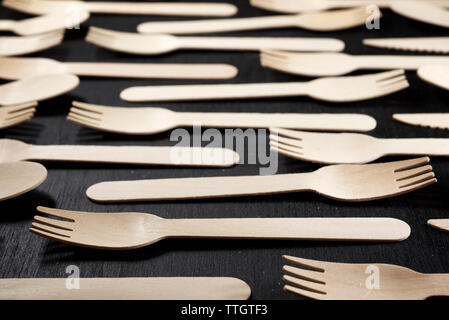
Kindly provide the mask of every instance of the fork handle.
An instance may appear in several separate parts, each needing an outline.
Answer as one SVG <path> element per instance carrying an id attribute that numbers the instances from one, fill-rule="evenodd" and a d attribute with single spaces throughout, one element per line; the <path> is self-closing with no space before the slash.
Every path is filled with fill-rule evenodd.
<path id="1" fill-rule="evenodd" d="M 138 26 L 138 31 L 141 33 L 158 33 L 181 34 L 188 34 L 195 33 L 195 34 L 224 32 L 265 29 L 290 27 L 294 27 L 298 21 L 298 15 L 275 15 L 277 16 L 245 18 L 223 19 L 206 20 L 196 21 L 185 21 L 163 22 L 151 22 L 143 23 Z"/>
<path id="2" fill-rule="evenodd" d="M 239 158 L 237 153 L 230 149 L 214 148 L 167 147 L 123 146 L 118 147 L 114 146 L 91 146 L 68 145 L 64 146 L 31 146 L 23 160 L 63 161 L 76 162 L 107 163 L 153 165 L 188 166 L 202 166 L 225 167 L 231 166 L 237 163 Z"/>
<path id="3" fill-rule="evenodd" d="M 237 12 L 237 8 L 233 5 L 224 3 L 165 3 L 156 3 L 126 2 L 85 2 L 88 11 L 96 13 L 117 14 L 152 14 L 157 15 L 190 16 L 232 16 Z"/>
<path id="4" fill-rule="evenodd" d="M 392 155 L 418 155 L 441 156 L 449 156 L 449 139 L 445 138 L 417 138 L 413 139 L 383 139 L 383 143 L 385 144 L 386 148 L 387 154 Z"/>
<path id="5" fill-rule="evenodd" d="M 233 128 L 267 128 L 274 127 L 309 130 L 351 131 L 370 131 L 376 127 L 376 120 L 370 116 L 362 114 L 308 114 L 272 113 L 203 113 L 197 112 L 195 113 L 177 113 L 181 126 L 191 127 L 199 124 L 204 127 Z"/>
<path id="6" fill-rule="evenodd" d="M 3 31 L 8 31 L 12 29 L 14 25 L 15 22 L 12 20 L 0 20 L 0 30 Z"/>
<path id="7" fill-rule="evenodd" d="M 410 227 L 403 221 L 391 218 L 238 218 L 234 219 L 168 219 L 172 237 L 181 238 L 223 238 L 246 239 L 280 239 L 303 240 L 338 240 L 377 241 L 400 241 L 406 239 L 410 233 Z"/>
<path id="8" fill-rule="evenodd" d="M 158 86 L 145 86 L 128 88 L 121 92 L 121 98 L 126 101 L 138 102 L 153 101 L 178 101 L 201 100 L 226 99 L 258 98 L 269 97 L 279 97 L 307 95 L 309 82 L 287 82 L 285 83 L 262 83 L 240 84 L 223 84 L 201 85 L 180 85 Z"/>
<path id="9" fill-rule="evenodd" d="M 379 55 L 373 56 L 354 56 L 355 62 L 359 68 L 370 69 L 401 69 L 414 70 L 418 69 L 421 65 L 449 65 L 449 57 L 439 56 L 395 56 Z"/>
<path id="10" fill-rule="evenodd" d="M 180 42 L 180 47 L 190 49 L 209 49 L 232 50 L 252 50 L 273 49 L 284 50 L 307 51 L 342 51 L 345 43 L 337 39 L 321 38 L 274 38 L 264 37 L 262 38 L 248 37 L 179 37 L 176 39 Z"/>
<path id="11" fill-rule="evenodd" d="M 78 75 L 89 76 L 117 77 L 132 78 L 158 78 L 181 79 L 226 79 L 234 77 L 237 73 L 237 69 L 233 66 L 225 64 L 167 64 L 163 63 L 151 64 L 123 63 L 64 63 L 67 69 L 67 71 Z"/>
<path id="12" fill-rule="evenodd" d="M 87 196 L 94 201 L 105 202 L 168 200 L 215 198 L 238 196 L 272 194 L 312 190 L 311 185 L 312 181 L 310 178 L 313 173 L 299 173 L 297 174 L 286 174 L 267 176 L 255 176 L 215 177 L 193 178 L 161 179 L 126 181 L 120 181 L 104 182 L 93 185 L 87 191 Z"/>

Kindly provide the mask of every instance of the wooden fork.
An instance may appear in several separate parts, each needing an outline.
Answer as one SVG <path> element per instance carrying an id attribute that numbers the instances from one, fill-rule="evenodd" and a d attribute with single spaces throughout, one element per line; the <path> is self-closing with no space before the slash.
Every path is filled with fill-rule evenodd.
<path id="1" fill-rule="evenodd" d="M 406 239 L 410 233 L 410 226 L 401 220 L 389 218 L 253 218 L 209 219 L 166 219 L 150 214 L 132 212 L 118 213 L 94 213 L 70 211 L 41 207 L 37 207 L 38 212 L 49 214 L 50 218 L 39 215 L 35 216 L 30 231 L 41 236 L 71 244 L 102 249 L 118 250 L 139 248 L 150 245 L 167 238 L 211 238 L 234 239 L 333 240 L 352 241 L 400 241 Z"/>
<path id="2" fill-rule="evenodd" d="M 5 31 L 10 31 L 23 36 L 35 35 L 60 30 L 72 28 L 86 21 L 89 17 L 89 13 L 86 11 L 80 11 L 72 16 L 66 12 L 59 12 L 56 14 L 50 14 L 32 18 L 17 21 L 13 20 L 0 20 L 0 30 Z"/>
<path id="3" fill-rule="evenodd" d="M 149 2 L 145 3 L 139 2 L 109 2 L 73 1 L 67 0 L 61 1 L 39 0 L 3 0 L 3 6 L 29 14 L 39 15 L 70 10 L 84 10 L 92 13 L 115 14 L 135 14 L 139 15 L 144 14 L 158 15 L 189 16 L 231 16 L 237 13 L 237 9 L 234 5 L 225 3 L 189 3 Z"/>
<path id="4" fill-rule="evenodd" d="M 352 55 L 341 53 L 302 53 L 286 52 L 270 50 L 265 50 L 261 52 L 260 60 L 262 66 L 271 68 L 279 71 L 306 76 L 337 76 L 346 74 L 361 69 L 367 69 L 371 70 L 382 69 L 397 69 L 416 70 L 423 65 L 444 65 L 449 66 L 449 57 L 439 56 L 422 56 L 380 55 Z"/>
<path id="5" fill-rule="evenodd" d="M 368 3 L 383 8 L 388 8 L 395 0 L 318 0 L 251 0 L 250 3 L 254 6 L 266 10 L 284 13 L 294 13 L 314 11 L 322 11 L 332 9 L 345 8 L 359 6 Z M 448 0 L 421 0 L 423 1 L 442 6 L 449 6 Z"/>
<path id="6" fill-rule="evenodd" d="M 226 99 L 264 98 L 273 97 L 306 96 L 314 99 L 337 103 L 367 100 L 388 95 L 407 88 L 409 84 L 404 74 L 404 70 L 395 70 L 381 73 L 355 76 L 321 78 L 306 82 L 264 83 L 238 84 L 186 85 L 152 86 L 133 87 L 123 90 L 120 96 L 123 100 L 133 102 L 164 101 L 180 101 Z"/>
<path id="7" fill-rule="evenodd" d="M 33 117 L 36 110 L 37 102 L 30 102 L 32 103 L 27 103 L 19 105 L 3 107 L 0 107 L 0 129 L 4 129 L 15 126 L 19 124 L 27 121 Z"/>
<path id="8" fill-rule="evenodd" d="M 288 284 L 284 286 L 285 290 L 304 297 L 322 300 L 421 300 L 433 296 L 449 296 L 449 274 L 425 274 L 400 266 L 385 264 L 366 264 L 334 263 L 307 259 L 290 256 L 283 256 L 283 259 L 296 265 L 295 267 L 287 265 L 283 266 L 284 275 L 283 280 Z"/>
<path id="9" fill-rule="evenodd" d="M 195 166 L 228 167 L 234 165 L 239 162 L 239 157 L 237 153 L 232 150 L 223 148 L 179 147 L 135 146 L 91 146 L 69 145 L 30 145 L 18 140 L 8 139 L 0 139 L 0 163 L 28 160 L 43 161 L 56 161 L 79 162 L 102 163 L 115 163 L 149 165 L 186 166 Z M 25 116 L 17 116 L 20 118 Z"/>
<path id="10" fill-rule="evenodd" d="M 90 27 L 89 31 L 86 37 L 86 41 L 111 50 L 133 54 L 147 55 L 148 54 L 160 54 L 169 52 L 180 49 L 194 49 L 231 50 L 253 50 L 258 51 L 262 49 L 272 49 L 308 51 L 340 51 L 344 49 L 345 44 L 341 40 L 329 38 L 289 38 L 273 37 L 269 38 L 265 37 L 179 37 L 167 34 L 157 34 L 145 35 L 134 33 L 114 31 L 95 27 Z"/>
<path id="11" fill-rule="evenodd" d="M 100 202 L 115 202 L 194 199 L 273 194 L 306 191 L 313 191 L 323 196 L 337 200 L 346 201 L 364 201 L 380 199 L 394 196 L 412 191 L 434 183 L 437 181 L 431 167 L 429 168 L 429 157 L 391 162 L 362 165 L 335 165 L 323 167 L 313 172 L 290 174 L 281 174 L 269 176 L 204 177 L 198 178 L 160 179 L 129 181 L 122 181 L 104 182 L 93 185 L 87 191 L 87 196 L 92 200 Z"/>
<path id="12" fill-rule="evenodd" d="M 371 162 L 381 157 L 389 155 L 418 155 L 441 156 L 449 156 L 449 139 L 444 138 L 436 139 L 429 138 L 407 139 L 381 139 L 362 134 L 346 133 L 318 133 L 272 128 L 270 138 L 270 146 L 272 150 L 284 155 L 297 159 L 318 163 L 331 164 L 354 164 Z M 428 170 L 431 171 L 430 165 Z"/>
<path id="13" fill-rule="evenodd" d="M 112 107 L 88 104 L 74 101 L 67 119 L 84 126 L 104 131 L 126 134 L 151 134 L 158 133 L 178 127 L 188 127 L 197 126 L 217 128 L 268 128 L 275 124 L 289 128 L 300 128 L 308 130 L 353 131 L 370 131 L 376 127 L 376 120 L 370 116 L 362 114 L 321 114 L 263 113 L 216 113 L 212 112 L 206 113 L 175 112 L 164 108 L 146 107 L 131 108 L 127 107 Z"/>
<path id="14" fill-rule="evenodd" d="M 288 15 L 244 18 L 224 19 L 193 21 L 155 22 L 149 22 L 138 25 L 138 31 L 142 33 L 158 33 L 181 34 L 196 33 L 194 34 L 207 33 L 269 29 L 296 27 L 314 31 L 337 31 L 364 25 L 368 18 L 380 18 L 382 14 L 378 10 L 375 12 L 368 11 L 366 6 L 362 7 L 332 11 L 312 12 L 295 15 Z"/>
<path id="15" fill-rule="evenodd" d="M 11 56 L 28 54 L 37 52 L 45 50 L 58 45 L 63 41 L 64 35 L 64 31 L 57 31 L 48 33 L 31 36 L 22 37 L 2 36 L 0 38 L 0 56 Z"/>

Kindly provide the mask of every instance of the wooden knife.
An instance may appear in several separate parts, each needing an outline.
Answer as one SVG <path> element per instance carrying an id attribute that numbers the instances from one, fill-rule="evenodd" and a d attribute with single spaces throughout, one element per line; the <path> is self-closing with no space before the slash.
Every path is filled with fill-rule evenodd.
<path id="1" fill-rule="evenodd" d="M 382 38 L 364 39 L 362 44 L 369 46 L 390 49 L 409 51 L 427 52 L 438 53 L 449 53 L 449 37 L 420 37 L 416 38 L 410 37 L 408 38 Z"/>
<path id="2" fill-rule="evenodd" d="M 444 231 L 449 232 L 449 219 L 431 219 L 427 221 L 428 225 L 437 229 Z"/>
<path id="3" fill-rule="evenodd" d="M 42 278 L 20 279 L 0 279 L 0 300 L 247 300 L 251 294 L 251 289 L 245 282 L 236 278 L 226 277 L 162 277 L 160 278 Z"/>
<path id="4" fill-rule="evenodd" d="M 411 125 L 418 126 L 434 128 L 443 129 L 449 129 L 449 113 L 414 113 L 412 114 L 393 114 L 393 119 L 397 120 L 397 121 Z"/>

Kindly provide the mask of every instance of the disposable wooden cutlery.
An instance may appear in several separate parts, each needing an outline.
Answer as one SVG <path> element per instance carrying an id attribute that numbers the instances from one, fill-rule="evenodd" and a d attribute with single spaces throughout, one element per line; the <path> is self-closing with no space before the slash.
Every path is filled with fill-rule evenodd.
<path id="1" fill-rule="evenodd" d="M 10 31 L 20 35 L 26 36 L 39 34 L 66 29 L 70 29 L 86 21 L 89 17 L 89 13 L 86 11 L 80 11 L 72 16 L 63 11 L 54 14 L 50 14 L 18 21 L 10 20 L 0 20 L 0 31 Z"/>
<path id="2" fill-rule="evenodd" d="M 352 55 L 341 53 L 299 53 L 276 51 L 263 51 L 261 54 L 261 66 L 268 67 L 279 71 L 306 76 L 337 76 L 346 74 L 359 69 L 400 69 L 415 70 L 424 65 L 445 65 L 449 66 L 449 57 L 441 56 L 427 56 L 373 55 Z"/>
<path id="3" fill-rule="evenodd" d="M 409 114 L 393 114 L 393 118 L 398 121 L 406 124 L 425 127 L 444 129 L 449 129 L 449 113 L 411 113 Z"/>
<path id="4" fill-rule="evenodd" d="M 449 232 L 449 219 L 431 219 L 427 221 L 427 224 L 432 227 L 438 229 L 442 231 Z"/>
<path id="5" fill-rule="evenodd" d="M 326 114 L 252 113 L 201 113 L 175 112 L 164 108 L 146 107 L 133 108 L 123 107 L 113 107 L 94 105 L 73 101 L 73 105 L 66 119 L 84 126 L 104 131 L 126 134 L 153 134 L 169 130 L 178 127 L 189 127 L 201 125 L 202 127 L 223 128 L 267 128 L 275 124 L 288 128 L 300 128 L 308 130 L 353 131 L 370 131 L 376 127 L 376 120 L 370 116 L 361 114 Z"/>
<path id="6" fill-rule="evenodd" d="M 434 4 L 427 1 L 408 1 L 403 0 L 392 2 L 390 8 L 396 13 L 404 16 L 408 18 L 416 20 L 422 22 L 439 26 L 449 28 L 449 10 L 439 5 Z"/>
<path id="7" fill-rule="evenodd" d="M 0 36 L 0 56 L 11 56 L 28 54 L 37 52 L 45 50 L 58 45 L 63 41 L 64 35 L 64 31 L 56 31 L 54 32 L 24 37 L 8 36 Z"/>
<path id="8" fill-rule="evenodd" d="M 422 66 L 418 69 L 418 76 L 423 80 L 427 82 L 437 86 L 443 89 L 449 90 L 449 65 L 428 65 Z"/>
<path id="9" fill-rule="evenodd" d="M 15 105 L 48 99 L 63 94 L 72 90 L 78 86 L 79 80 L 77 76 L 70 74 L 47 74 L 23 79 L 11 82 L 0 86 L 0 105 Z"/>
<path id="10" fill-rule="evenodd" d="M 202 49 L 225 50 L 259 50 L 268 48 L 275 49 L 308 51 L 340 51 L 344 49 L 345 44 L 341 40 L 326 38 L 286 38 L 278 37 L 274 38 L 258 37 L 181 37 L 167 34 L 159 34 L 145 35 L 133 33 L 115 31 L 94 27 L 90 27 L 89 32 L 86 37 L 86 41 L 111 50 L 134 54 L 146 55 L 149 54 L 160 54 L 169 52 L 180 49 Z"/>
<path id="11" fill-rule="evenodd" d="M 295 267 L 286 265 L 282 268 L 286 275 L 282 279 L 287 283 L 283 290 L 308 298 L 323 300 L 420 300 L 435 296 L 449 296 L 448 274 L 423 274 L 407 268 L 389 264 L 380 264 L 370 263 L 364 264 L 336 263 L 313 260 L 290 256 L 283 256 L 283 259 L 295 265 Z M 371 281 L 370 274 L 375 276 L 378 281 Z"/>
<path id="12" fill-rule="evenodd" d="M 416 190 L 436 182 L 433 171 L 429 171 L 429 157 L 391 162 L 362 165 L 335 165 L 323 167 L 313 172 L 290 174 L 280 174 L 268 176 L 242 176 L 163 179 L 103 182 L 91 186 L 87 191 L 87 196 L 92 200 L 100 202 L 115 202 L 138 201 L 171 200 L 211 198 L 219 198 L 237 196 L 261 195 L 307 191 L 313 191 L 323 196 L 337 200 L 346 201 L 364 201 L 380 199 L 394 196 Z"/>
<path id="13" fill-rule="evenodd" d="M 319 133 L 289 130 L 285 129 L 271 129 L 270 142 L 271 149 L 281 154 L 297 159 L 313 162 L 329 164 L 333 164 L 346 163 L 350 164 L 365 163 L 371 162 L 381 157 L 389 155 L 418 155 L 441 156 L 449 156 L 449 139 L 443 138 L 385 139 L 378 138 L 362 134 L 348 133 Z M 429 165 L 427 169 L 430 172 L 433 168 Z"/>
<path id="14" fill-rule="evenodd" d="M 363 0 L 251 0 L 250 3 L 254 6 L 263 9 L 277 12 L 288 13 L 294 13 L 325 10 L 352 7 L 363 5 L 368 3 L 379 7 L 386 8 L 390 7 L 390 4 L 398 0 L 369 0 L 371 1 Z M 443 6 L 449 6 L 447 0 L 420 0 L 426 2 Z"/>
<path id="15" fill-rule="evenodd" d="M 182 3 L 158 2 L 107 2 L 75 1 L 63 0 L 59 1 L 43 0 L 3 0 L 3 6 L 29 14 L 39 15 L 70 10 L 80 10 L 87 11 L 91 13 L 114 14 L 161 15 L 186 16 L 232 16 L 237 12 L 237 8 L 233 5 L 226 3 L 194 3 L 190 3 L 186 2 Z"/>
<path id="16" fill-rule="evenodd" d="M 117 250 L 134 249 L 150 245 L 167 238 L 210 238 L 233 239 L 325 240 L 358 241 L 400 241 L 408 238 L 410 231 L 409 225 L 399 219 L 385 218 L 236 218 L 214 219 L 166 219 L 150 214 L 133 212 L 117 213 L 96 213 L 69 211 L 42 207 L 37 207 L 38 212 L 50 215 L 50 218 L 39 215 L 35 216 L 30 231 L 36 234 L 55 240 L 75 245 L 103 249 Z M 64 221 L 54 218 L 64 218 Z"/>
<path id="17" fill-rule="evenodd" d="M 245 282 L 237 278 L 225 277 L 174 277 L 134 278 L 104 278 L 79 278 L 80 285 L 78 289 L 71 290 L 67 289 L 67 278 L 34 278 L 0 279 L 0 300 L 247 300 L 251 294 L 251 289 Z"/>
<path id="18" fill-rule="evenodd" d="M 2 201 L 13 198 L 28 192 L 38 187 L 47 177 L 47 170 L 41 164 L 30 162 L 9 162 L 7 163 L 0 163 L 0 201 Z"/>
<path id="19" fill-rule="evenodd" d="M 166 101 L 210 100 L 219 99 L 236 99 L 303 96 L 330 102 L 350 102 L 366 100 L 391 94 L 409 87 L 403 69 L 386 72 L 358 76 L 332 77 L 315 79 L 307 82 L 292 82 L 236 84 L 186 85 L 152 86 L 133 87 L 123 90 L 120 95 L 123 100 L 133 102 Z"/>
<path id="20" fill-rule="evenodd" d="M 313 12 L 294 15 L 288 15 L 244 18 L 222 19 L 194 21 L 153 22 L 141 23 L 137 28 L 140 33 L 167 33 L 171 34 L 206 33 L 212 33 L 236 31 L 255 30 L 296 27 L 314 31 L 333 31 L 342 30 L 359 26 L 365 25 L 367 18 L 380 18 L 381 14 L 378 10 L 374 13 L 368 12 L 366 6 L 361 7 L 334 11 L 320 12 Z"/>
<path id="21" fill-rule="evenodd" d="M 449 53 L 449 37 L 424 37 L 416 38 L 411 37 L 407 38 L 378 38 L 364 39 L 362 43 L 368 46 L 391 49 L 402 50 L 415 51 L 426 52 L 445 53 Z"/>
<path id="22" fill-rule="evenodd" d="M 208 64 L 156 63 L 118 63 L 86 62 L 60 62 L 55 60 L 43 58 L 4 57 L 0 59 L 0 78 L 11 80 L 26 78 L 49 73 L 70 73 L 82 76 L 133 78 L 154 78 L 177 79 L 228 79 L 236 76 L 238 72 L 237 68 L 231 65 L 223 64 Z"/>
<path id="23" fill-rule="evenodd" d="M 46 161 L 91 162 L 104 163 L 118 163 L 148 165 L 194 166 L 228 167 L 236 164 L 239 160 L 239 155 L 230 149 L 214 148 L 166 147 L 126 146 L 91 146 L 69 145 L 33 145 L 27 144 L 21 141 L 9 139 L 0 139 L 0 162 L 9 162 L 25 160 Z"/>
<path id="24" fill-rule="evenodd" d="M 35 102 L 28 103 L 19 105 L 4 107 L 0 107 L 0 129 L 4 129 L 15 126 L 19 124 L 27 121 L 33 117 L 36 110 L 37 103 Z"/>

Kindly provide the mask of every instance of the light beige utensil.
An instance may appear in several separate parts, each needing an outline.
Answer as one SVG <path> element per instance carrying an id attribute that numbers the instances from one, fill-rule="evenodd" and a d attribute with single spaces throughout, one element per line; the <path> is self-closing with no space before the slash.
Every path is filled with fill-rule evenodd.
<path id="1" fill-rule="evenodd" d="M 93 185 L 87 191 L 87 196 L 92 200 L 100 202 L 116 202 L 215 198 L 238 196 L 261 195 L 307 191 L 313 191 L 321 195 L 335 200 L 348 201 L 364 201 L 380 199 L 394 196 L 416 190 L 436 182 L 434 173 L 428 170 L 429 157 L 415 159 L 364 165 L 336 165 L 323 167 L 313 172 L 290 174 L 280 174 L 269 176 L 202 177 L 198 178 L 162 179 L 145 180 L 104 182 Z"/>
<path id="2" fill-rule="evenodd" d="M 223 128 L 267 128 L 275 124 L 289 128 L 301 128 L 305 130 L 355 131 L 370 131 L 376 127 L 376 120 L 370 116 L 361 114 L 320 114 L 262 113 L 216 113 L 212 112 L 206 113 L 175 112 L 164 108 L 146 107 L 131 108 L 127 107 L 113 107 L 94 105 L 78 102 L 74 102 L 67 119 L 84 126 L 104 131 L 126 134 L 151 134 L 158 133 L 178 127 L 189 127 L 201 125 L 202 127 Z"/>
<path id="3" fill-rule="evenodd" d="M 449 57 L 441 56 L 417 56 L 385 55 L 351 55 L 343 53 L 298 53 L 278 51 L 263 51 L 261 54 L 261 66 L 268 67 L 280 71 L 298 75 L 319 77 L 324 76 L 339 76 L 361 69 L 377 70 L 378 69 L 399 69 L 416 70 L 423 65 L 445 65 L 449 66 Z"/>
<path id="4" fill-rule="evenodd" d="M 238 50 L 259 50 L 269 48 L 274 48 L 288 50 L 313 51 L 340 51 L 344 49 L 345 44 L 341 40 L 326 38 L 284 38 L 278 37 L 274 38 L 258 37 L 260 38 L 248 37 L 179 37 L 167 34 L 160 34 L 144 35 L 135 33 L 121 32 L 94 27 L 90 27 L 89 31 L 86 37 L 86 41 L 111 50 L 133 54 L 147 55 L 150 54 L 161 54 L 180 49 L 189 49 Z"/>
<path id="5" fill-rule="evenodd" d="M 0 129 L 5 129 L 19 124 L 27 121 L 33 117 L 36 110 L 37 102 L 28 103 L 19 105 L 4 107 L 0 107 Z"/>
<path id="6" fill-rule="evenodd" d="M 250 3 L 254 6 L 266 10 L 284 13 L 295 13 L 326 10 L 332 9 L 345 8 L 366 5 L 367 3 L 384 8 L 388 8 L 392 2 L 403 0 L 325 0 L 251 0 Z M 449 6 L 448 1 L 446 0 L 419 0 L 443 6 Z"/>
<path id="7" fill-rule="evenodd" d="M 433 296 L 449 296 L 449 274 L 425 274 L 400 266 L 388 264 L 380 264 L 370 263 L 366 264 L 334 263 L 307 259 L 290 256 L 283 256 L 283 259 L 298 266 L 296 267 L 285 265 L 282 270 L 289 275 L 284 275 L 283 280 L 288 284 L 284 286 L 284 290 L 298 295 L 314 299 L 325 300 L 421 300 Z"/>
<path id="8" fill-rule="evenodd" d="M 51 98 L 69 92 L 78 86 L 79 80 L 77 76 L 70 74 L 48 74 L 28 78 L 11 82 L 0 86 L 0 105 L 14 105 L 43 100 Z"/>
<path id="9" fill-rule="evenodd" d="M 380 10 L 374 13 L 368 12 L 366 6 L 335 11 L 321 12 L 313 12 L 295 15 L 287 15 L 243 18 L 223 19 L 192 21 L 152 22 L 148 22 L 138 25 L 137 30 L 142 33 L 158 33 L 181 34 L 196 33 L 194 34 L 207 33 L 212 33 L 236 31 L 255 30 L 296 27 L 314 31 L 333 31 L 342 30 L 364 25 L 369 17 L 380 18 L 381 15 Z"/>
<path id="10" fill-rule="evenodd" d="M 408 18 L 416 20 L 422 22 L 439 26 L 449 28 L 449 10 L 441 6 L 430 3 L 427 1 L 408 1 L 403 0 L 392 2 L 390 8 L 396 13 L 404 16 Z"/>
<path id="11" fill-rule="evenodd" d="M 150 214 L 133 212 L 111 213 L 96 213 L 69 211 L 42 207 L 38 207 L 38 211 L 50 215 L 50 218 L 39 215 L 35 216 L 30 231 L 41 236 L 71 244 L 101 249 L 117 250 L 134 249 L 150 245 L 167 238 L 209 238 L 232 239 L 246 239 L 311 240 L 374 241 L 402 241 L 410 235 L 410 226 L 399 219 L 385 218 L 237 218 L 215 219 L 166 219 Z M 62 217 L 65 221 L 54 219 Z"/>
<path id="12" fill-rule="evenodd" d="M 270 138 L 270 146 L 272 150 L 289 157 L 306 161 L 328 164 L 350 164 L 367 163 L 388 155 L 418 155 L 441 156 L 449 156 L 449 139 L 443 138 L 435 139 L 429 138 L 405 139 L 407 138 L 395 139 L 382 139 L 363 134 L 347 133 L 319 133 L 278 129 L 272 128 Z M 428 165 L 429 173 L 433 168 Z"/>
<path id="13" fill-rule="evenodd" d="M 427 224 L 430 226 L 440 230 L 443 231 L 449 232 L 449 219 L 431 219 L 427 221 Z"/>
<path id="14" fill-rule="evenodd" d="M 420 67 L 417 72 L 419 77 L 423 80 L 434 85 L 439 87 L 443 89 L 449 90 L 449 65 L 426 65 Z"/>
<path id="15" fill-rule="evenodd" d="M 410 37 L 408 38 L 378 38 L 364 39 L 362 44 L 369 46 L 381 48 L 394 49 L 399 50 L 418 51 L 422 52 L 443 53 L 449 53 L 449 37 L 422 37 L 416 38 Z"/>
<path id="16" fill-rule="evenodd" d="M 122 91 L 120 96 L 123 100 L 133 102 L 164 101 L 214 100 L 219 99 L 236 99 L 303 96 L 330 102 L 351 102 L 371 99 L 391 94 L 409 87 L 409 84 L 404 74 L 404 70 L 396 70 L 387 72 L 357 76 L 319 78 L 306 82 L 301 82 L 233 84 L 216 84 L 151 86 L 131 87 Z"/>
<path id="17" fill-rule="evenodd" d="M 18 140 L 8 139 L 0 139 L 0 162 L 9 162 L 25 160 L 46 161 L 88 162 L 105 163 L 115 163 L 149 165 L 192 166 L 228 167 L 236 164 L 239 160 L 238 154 L 232 150 L 220 148 L 202 148 L 178 147 L 114 146 L 91 146 L 69 145 L 30 145 Z"/>
<path id="18" fill-rule="evenodd" d="M 50 73 L 73 73 L 82 76 L 134 78 L 154 78 L 177 79 L 227 79 L 235 77 L 238 72 L 237 68 L 231 65 L 223 64 L 185 64 L 177 63 L 173 64 L 165 63 L 113 63 L 71 62 L 60 62 L 55 60 L 44 58 L 28 58 L 4 57 L 0 59 L 0 78 L 11 80 L 20 79 Z"/>
<path id="19" fill-rule="evenodd" d="M 406 124 L 417 126 L 428 127 L 432 128 L 445 129 L 449 129 L 449 113 L 414 113 L 410 114 L 393 114 L 393 119 Z"/>
<path id="20" fill-rule="evenodd" d="M 10 162 L 8 163 L 0 163 L 0 201 L 2 201 L 13 198 L 28 192 L 38 187 L 47 177 L 47 170 L 41 164 L 30 162 Z"/>
<path id="21" fill-rule="evenodd" d="M 57 31 L 44 34 L 23 37 L 7 36 L 0 36 L 0 56 L 9 56 L 29 54 L 45 50 L 58 45 L 63 41 L 64 35 L 64 31 Z"/>
<path id="22" fill-rule="evenodd" d="M 0 20 L 0 31 L 10 31 L 20 35 L 26 36 L 39 34 L 66 29 L 71 29 L 87 20 L 89 17 L 89 12 L 85 11 L 80 11 L 72 15 L 68 12 L 63 11 L 55 14 L 50 14 L 28 19 L 18 21 L 10 20 Z"/>
<path id="23" fill-rule="evenodd" d="M 67 278 L 0 279 L 0 300 L 247 300 L 251 294 L 251 289 L 245 282 L 237 278 L 223 277 L 181 277 L 125 278 L 79 278 L 79 289 L 67 290 Z"/>
<path id="24" fill-rule="evenodd" d="M 20 11 L 25 13 L 39 15 L 70 10 L 74 11 L 83 10 L 93 13 L 112 14 L 135 14 L 140 15 L 144 14 L 159 15 L 188 16 L 232 16 L 237 12 L 237 8 L 233 5 L 226 3 L 192 3 L 186 2 L 182 3 L 158 2 L 113 2 L 75 1 L 63 0 L 59 1 L 43 0 L 3 0 L 3 6 Z"/>

